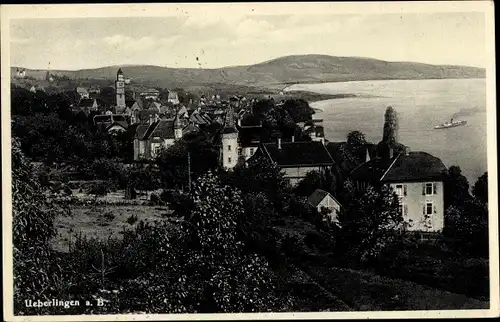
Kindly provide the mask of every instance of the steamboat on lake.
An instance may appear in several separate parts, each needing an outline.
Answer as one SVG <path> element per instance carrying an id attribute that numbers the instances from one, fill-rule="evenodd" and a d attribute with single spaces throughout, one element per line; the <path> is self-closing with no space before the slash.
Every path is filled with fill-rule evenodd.
<path id="1" fill-rule="evenodd" d="M 433 128 L 438 129 L 443 129 L 455 127 L 465 125 L 467 124 L 467 121 L 462 121 L 464 120 L 458 121 L 454 121 L 453 118 L 448 122 L 447 120 L 445 123 L 438 125 Z"/>

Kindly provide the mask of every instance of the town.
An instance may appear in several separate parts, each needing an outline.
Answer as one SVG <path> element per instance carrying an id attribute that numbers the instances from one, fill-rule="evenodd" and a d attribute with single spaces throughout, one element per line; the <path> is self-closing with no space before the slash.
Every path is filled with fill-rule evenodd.
<path id="1" fill-rule="evenodd" d="M 488 296 L 488 266 L 482 258 L 487 255 L 487 173 L 471 187 L 456 165 L 447 166 L 438 158 L 424 151 L 414 151 L 399 140 L 397 106 L 388 106 L 380 124 L 381 142 L 368 142 L 361 128 L 350 132 L 343 142 L 330 142 L 326 136 L 323 121 L 304 98 L 281 90 L 270 94 L 212 92 L 195 94 L 179 88 L 169 89 L 140 86 L 127 76 L 127 67 L 118 68 L 112 86 L 93 84 L 49 92 L 29 77 L 24 69 L 18 69 L 13 77 L 25 87 L 13 85 L 11 92 L 14 188 L 20 191 L 30 184 L 37 188 L 25 195 L 16 195 L 15 208 L 30 198 L 50 200 L 51 213 L 41 214 L 39 220 L 54 223 L 55 230 L 45 234 L 48 245 L 71 274 L 61 272 L 57 278 L 66 282 L 48 298 L 64 298 L 61 294 L 71 296 L 73 288 L 108 304 L 99 308 L 101 313 L 138 312 L 163 312 L 306 311 L 337 311 L 371 309 L 397 310 L 422 309 L 414 306 L 414 296 L 431 296 L 431 290 L 417 289 L 414 283 L 435 287 L 436 309 L 452 309 L 451 303 L 460 302 L 459 308 L 480 308 Z M 234 285 L 258 285 L 252 290 L 230 290 L 235 298 L 229 301 L 199 292 L 220 289 L 211 282 L 194 288 L 190 280 L 203 281 L 203 274 L 218 274 L 217 270 L 225 270 L 219 281 L 231 280 Z M 49 84 L 64 81 L 63 77 L 47 72 L 44 81 Z M 245 276 L 233 276 L 246 262 L 250 267 Z M 163 285 L 157 290 L 153 289 L 147 273 Z M 381 282 L 370 284 L 367 276 L 383 276 Z M 211 257 L 214 252 L 228 257 L 221 262 Z M 87 312 L 85 307 L 70 307 L 77 314 Z M 360 288 L 368 298 L 348 292 Z M 258 259 L 246 258 L 246 253 L 260 255 Z M 467 280 L 457 279 L 460 274 L 470 274 Z M 17 307 L 24 314 L 34 308 Z M 53 314 L 62 314 L 53 308 L 45 308 Z M 208 265 L 203 273 L 194 268 Z M 470 258 L 466 267 L 460 259 Z M 368 283 L 364 290 L 359 283 Z M 184 241 L 190 235 L 194 241 Z"/>

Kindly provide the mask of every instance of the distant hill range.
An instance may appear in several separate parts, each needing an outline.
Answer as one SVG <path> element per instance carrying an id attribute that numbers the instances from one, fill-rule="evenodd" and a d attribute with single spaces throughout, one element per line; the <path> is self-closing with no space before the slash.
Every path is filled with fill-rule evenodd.
<path id="1" fill-rule="evenodd" d="M 113 80 L 116 76 L 117 69 L 121 67 L 126 77 L 131 79 L 133 83 L 154 84 L 160 87 L 173 87 L 206 86 L 212 84 L 221 84 L 266 87 L 283 87 L 289 84 L 301 83 L 373 80 L 424 79 L 485 78 L 485 69 L 473 67 L 446 65 L 433 65 L 410 62 L 389 62 L 375 59 L 355 57 L 338 57 L 323 55 L 295 55 L 282 57 L 254 65 L 227 67 L 214 69 L 180 68 L 173 68 L 145 65 L 134 65 L 112 66 L 93 69 L 87 69 L 74 71 L 56 70 L 50 72 L 55 75 L 68 77 L 73 80 L 91 79 L 100 80 Z M 27 70 L 25 76 L 29 78 L 44 79 L 47 70 Z M 18 67 L 11 67 L 12 75 L 15 76 Z"/>

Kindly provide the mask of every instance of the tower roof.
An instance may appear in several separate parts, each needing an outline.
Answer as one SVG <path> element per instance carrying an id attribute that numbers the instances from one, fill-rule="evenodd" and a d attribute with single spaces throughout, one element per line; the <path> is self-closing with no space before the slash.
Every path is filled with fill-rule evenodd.
<path id="1" fill-rule="evenodd" d="M 120 67 L 117 73 L 117 75 L 122 74 L 123 76 L 123 72 L 121 68 Z"/>

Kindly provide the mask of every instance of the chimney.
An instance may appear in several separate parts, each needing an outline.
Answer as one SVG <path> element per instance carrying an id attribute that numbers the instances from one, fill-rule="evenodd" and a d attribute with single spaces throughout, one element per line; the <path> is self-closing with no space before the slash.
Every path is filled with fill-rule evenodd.
<path id="1" fill-rule="evenodd" d="M 367 147 L 366 152 L 366 157 L 365 162 L 369 162 L 371 158 L 370 157 L 369 151 Z"/>
<path id="2" fill-rule="evenodd" d="M 294 137 L 294 135 L 292 135 L 291 141 L 294 142 L 295 142 Z"/>
<path id="3" fill-rule="evenodd" d="M 154 123 L 154 116 L 153 115 L 149 115 L 149 123 L 150 125 Z"/>
<path id="4" fill-rule="evenodd" d="M 410 148 L 409 147 L 405 147 L 405 155 L 408 156 L 410 152 Z"/>
<path id="5" fill-rule="evenodd" d="M 238 127 L 241 127 L 241 119 L 242 118 L 238 117 L 238 122 L 237 120 Z"/>
<path id="6" fill-rule="evenodd" d="M 278 138 L 278 150 L 281 150 L 281 138 Z"/>
<path id="7" fill-rule="evenodd" d="M 393 158 L 393 154 L 394 152 L 392 147 L 390 147 L 389 150 L 389 159 L 392 159 Z"/>

